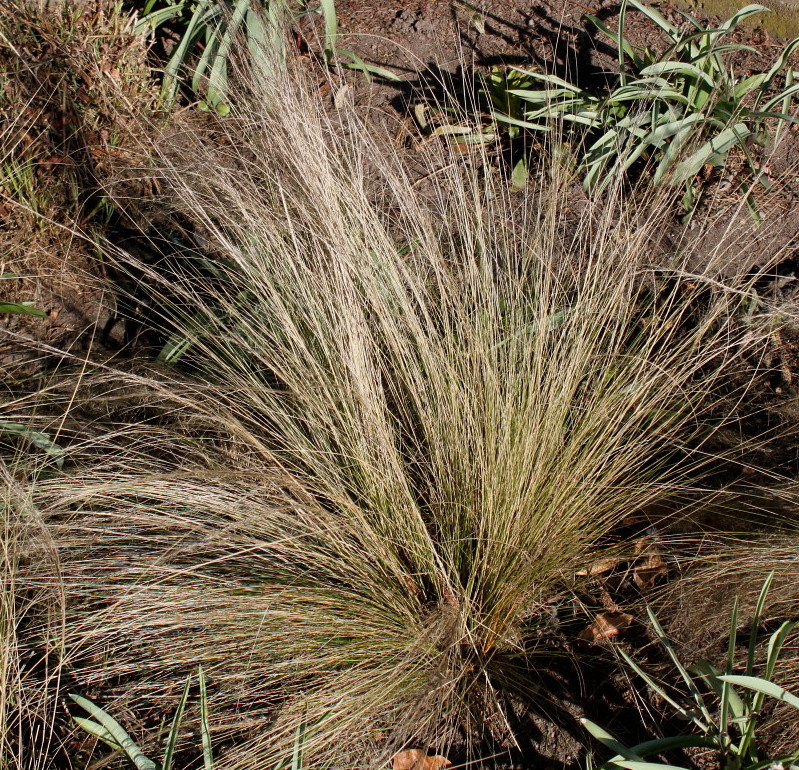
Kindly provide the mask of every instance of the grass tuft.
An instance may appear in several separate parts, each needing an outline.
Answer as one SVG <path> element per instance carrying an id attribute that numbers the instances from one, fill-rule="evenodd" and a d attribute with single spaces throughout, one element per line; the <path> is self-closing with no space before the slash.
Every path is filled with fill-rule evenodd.
<path id="1" fill-rule="evenodd" d="M 88 392 L 106 411 L 112 430 L 67 452 L 68 473 L 36 480 L 30 492 L 57 544 L 70 611 L 62 644 L 84 689 L 100 686 L 107 696 L 174 704 L 188 672 L 201 665 L 207 674 L 211 730 L 226 767 L 268 766 L 287 754 L 299 724 L 319 725 L 304 747 L 310 765 L 332 759 L 340 767 L 383 761 L 407 743 L 434 745 L 442 754 L 457 743 L 476 755 L 491 741 L 510 747 L 516 741 L 508 714 L 513 703 L 541 701 L 540 672 L 555 622 L 545 606 L 569 591 L 573 574 L 607 534 L 648 508 L 690 494 L 719 462 L 713 435 L 736 418 L 718 399 L 726 369 L 758 335 L 738 321 L 751 298 L 747 281 L 719 272 L 738 242 L 704 255 L 702 272 L 687 240 L 667 249 L 659 236 L 663 197 L 628 198 L 620 180 L 602 200 L 588 201 L 556 161 L 540 169 L 521 198 L 489 164 L 425 155 L 432 176 L 417 181 L 353 113 L 329 117 L 296 74 L 276 66 L 274 79 L 230 100 L 231 112 L 207 133 L 181 136 L 179 154 L 163 143 L 151 149 L 164 198 L 203 245 L 204 262 L 186 252 L 167 269 L 116 255 L 158 297 L 165 324 L 185 340 L 182 369 L 97 383 Z"/>

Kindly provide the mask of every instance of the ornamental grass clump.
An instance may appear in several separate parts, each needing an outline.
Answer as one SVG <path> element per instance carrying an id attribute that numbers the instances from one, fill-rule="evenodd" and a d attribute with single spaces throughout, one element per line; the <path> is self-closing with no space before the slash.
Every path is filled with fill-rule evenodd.
<path id="1" fill-rule="evenodd" d="M 413 181 L 393 154 L 349 112 L 330 119 L 296 72 L 276 65 L 274 78 L 230 99 L 231 112 L 206 133 L 179 136 L 179 155 L 163 139 L 152 151 L 164 200 L 184 227 L 190 221 L 201 260 L 187 252 L 155 268 L 119 252 L 115 258 L 159 299 L 165 327 L 183 340 L 177 369 L 85 377 L 71 402 L 101 411 L 109 431 L 72 443 L 63 473 L 38 478 L 30 492 L 58 549 L 69 618 L 59 644 L 84 694 L 116 716 L 123 701 L 172 708 L 189 673 L 201 664 L 207 676 L 211 734 L 224 767 L 269 767 L 285 755 L 300 724 L 319 725 L 305 747 L 308 762 L 348 767 L 380 762 L 404 745 L 458 746 L 467 754 L 516 741 L 509 709 L 542 701 L 539 676 L 555 621 L 547 607 L 570 590 L 572 576 L 605 535 L 649 506 L 691 494 L 718 457 L 712 435 L 734 416 L 715 399 L 727 366 L 758 336 L 738 323 L 738 307 L 750 299 L 745 281 L 721 288 L 721 248 L 688 278 L 683 255 L 662 251 L 659 200 L 629 205 L 618 185 L 601 204 L 570 208 L 571 182 L 557 165 L 543 167 L 523 199 L 511 198 L 506 182 L 488 167 L 423 155 L 434 175 Z"/>

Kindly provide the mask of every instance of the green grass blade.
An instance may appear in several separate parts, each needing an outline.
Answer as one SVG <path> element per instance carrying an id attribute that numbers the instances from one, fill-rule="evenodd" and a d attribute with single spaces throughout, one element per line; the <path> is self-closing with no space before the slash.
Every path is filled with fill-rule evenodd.
<path id="1" fill-rule="evenodd" d="M 742 21 L 750 16 L 762 13 L 770 13 L 771 9 L 759 4 L 750 4 L 743 7 L 716 29 L 708 31 L 712 42 L 713 48 L 715 51 L 715 41 L 727 34 L 735 30 L 740 23 Z"/>
<path id="2" fill-rule="evenodd" d="M 791 84 L 779 94 L 765 102 L 761 108 L 762 112 L 768 112 L 773 109 L 776 105 L 782 103 L 782 111 L 781 120 L 789 119 L 790 116 L 786 114 L 790 107 L 790 102 L 799 92 L 799 84 Z"/>
<path id="3" fill-rule="evenodd" d="M 620 655 L 624 658 L 625 662 L 645 681 L 648 686 L 685 718 L 693 722 L 701 730 L 705 732 L 709 729 L 709 725 L 701 720 L 694 712 L 689 710 L 682 706 L 672 698 L 623 650 L 619 650 Z"/>
<path id="4" fill-rule="evenodd" d="M 778 630 L 771 635 L 768 646 L 766 665 L 763 678 L 770 681 L 773 675 L 780 652 L 788 635 L 799 625 L 799 621 L 787 621 L 782 623 Z"/>
<path id="5" fill-rule="evenodd" d="M 618 32 L 613 30 L 609 27 L 599 18 L 591 14 L 585 14 L 582 18 L 588 21 L 612 40 L 635 65 L 638 70 L 642 65 L 642 61 L 631 44 L 623 37 L 619 36 Z"/>
<path id="6" fill-rule="evenodd" d="M 201 737 L 203 753 L 203 758 L 204 770 L 213 770 L 214 765 L 211 739 L 207 692 L 205 674 L 201 665 L 198 670 L 198 674 L 200 693 L 201 725 Z"/>
<path id="7" fill-rule="evenodd" d="M 662 29 L 676 43 L 681 37 L 681 30 L 670 22 L 661 14 L 652 7 L 645 4 L 639 0 L 628 0 L 629 4 L 633 6 L 651 21 Z"/>
<path id="8" fill-rule="evenodd" d="M 746 705 L 732 688 L 728 687 L 725 695 L 725 683 L 718 678 L 723 674 L 707 661 L 703 660 L 698 662 L 689 668 L 690 673 L 700 676 L 721 701 L 722 698 L 726 697 L 728 701 L 728 709 L 736 720 L 744 719 L 748 713 L 748 709 Z"/>
<path id="9" fill-rule="evenodd" d="M 189 675 L 186 681 L 183 692 L 175 713 L 170 731 L 168 735 L 164 756 L 160 770 L 171 770 L 174 753 L 179 731 L 189 694 L 191 683 L 191 675 Z"/>
<path id="10" fill-rule="evenodd" d="M 739 612 L 739 601 L 737 596 L 734 601 L 731 616 L 730 629 L 728 643 L 727 656 L 725 662 L 725 674 L 731 674 L 734 668 L 735 656 L 735 651 L 737 639 L 737 631 Z M 728 732 L 728 718 L 731 707 L 731 695 L 732 691 L 731 686 L 728 681 L 723 681 L 719 695 L 720 699 L 719 724 L 719 731 L 726 736 Z"/>
<path id="11" fill-rule="evenodd" d="M 657 636 L 662 645 L 673 662 L 698 708 L 708 725 L 712 725 L 712 719 L 701 695 L 693 679 L 678 657 L 671 641 L 666 634 L 650 607 L 647 607 L 647 613 Z"/>
<path id="12" fill-rule="evenodd" d="M 759 628 L 764 612 L 767 595 L 773 583 L 775 573 L 772 570 L 766 578 L 759 594 L 750 626 L 750 636 L 745 673 L 748 676 L 752 676 L 754 671 L 756 649 L 758 638 Z"/>

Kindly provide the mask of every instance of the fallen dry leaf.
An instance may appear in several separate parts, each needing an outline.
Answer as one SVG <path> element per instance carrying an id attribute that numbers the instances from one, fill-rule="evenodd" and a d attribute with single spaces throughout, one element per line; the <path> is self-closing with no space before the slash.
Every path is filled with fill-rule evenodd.
<path id="1" fill-rule="evenodd" d="M 585 568 L 577 571 L 576 576 L 595 576 L 603 574 L 614 569 L 625 561 L 625 558 L 615 557 L 609 557 L 594 561 Z"/>
<path id="2" fill-rule="evenodd" d="M 417 749 L 410 749 L 397 753 L 392 759 L 392 770 L 441 770 L 441 768 L 452 766 L 452 763 L 448 759 L 440 755 L 428 756 L 425 751 Z"/>
<path id="3" fill-rule="evenodd" d="M 658 551 L 653 552 L 646 554 L 636 562 L 633 573 L 634 580 L 640 589 L 647 590 L 655 587 L 657 580 L 668 575 L 668 567 L 665 559 Z"/>
<path id="4" fill-rule="evenodd" d="M 608 639 L 613 639 L 629 628 L 634 620 L 634 616 L 630 614 L 617 611 L 612 612 L 604 612 L 597 615 L 595 621 L 586 628 L 578 635 L 578 639 L 590 642 L 595 642 Z"/>

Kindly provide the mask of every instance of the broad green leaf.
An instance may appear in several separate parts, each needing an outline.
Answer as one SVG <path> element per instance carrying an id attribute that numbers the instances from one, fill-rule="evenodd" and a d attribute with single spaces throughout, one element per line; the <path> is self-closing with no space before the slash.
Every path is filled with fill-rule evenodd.
<path id="1" fill-rule="evenodd" d="M 758 677 L 739 675 L 722 675 L 720 679 L 745 688 L 758 692 L 799 709 L 799 698 L 783 688 L 773 683 Z"/>
<path id="2" fill-rule="evenodd" d="M 185 7 L 185 2 L 181 2 L 156 11 L 147 12 L 147 6 L 145 7 L 145 15 L 140 18 L 134 26 L 134 30 L 137 35 L 148 31 L 153 32 L 164 23 L 180 15 L 183 11 Z M 152 2 L 147 5 L 152 7 Z"/>
<path id="3" fill-rule="evenodd" d="M 753 132 L 743 123 L 739 123 L 722 131 L 718 135 L 707 141 L 688 158 L 678 165 L 672 183 L 679 183 L 691 178 L 697 174 L 706 163 L 717 157 L 723 158 L 731 147 L 741 142 Z"/>
<path id="4" fill-rule="evenodd" d="M 580 722 L 590 734 L 608 748 L 615 752 L 626 760 L 639 760 L 643 759 L 633 751 L 625 746 L 613 735 L 603 728 L 586 718 L 581 718 Z"/>
<path id="5" fill-rule="evenodd" d="M 122 749 L 118 742 L 114 739 L 113 735 L 100 724 L 91 720 L 79 717 L 72 717 L 75 724 L 91 735 L 101 741 L 114 751 L 121 751 Z"/>
<path id="6" fill-rule="evenodd" d="M 78 705 L 90 714 L 111 736 L 139 770 L 157 770 L 156 763 L 144 755 L 128 734 L 116 720 L 89 700 L 76 694 L 70 694 L 70 698 Z"/>
<path id="7" fill-rule="evenodd" d="M 25 301 L 20 303 L 10 303 L 0 302 L 0 314 L 13 314 L 30 315 L 38 317 L 47 317 L 47 313 L 33 306 L 32 302 Z"/>
<path id="8" fill-rule="evenodd" d="M 511 175 L 511 185 L 514 190 L 521 190 L 525 188 L 529 175 L 527 161 L 526 157 L 522 157 L 517 161 L 512 170 Z"/>
<path id="9" fill-rule="evenodd" d="M 663 753 L 668 751 L 677 750 L 690 747 L 703 748 L 715 748 L 716 744 L 711 739 L 698 736 L 689 736 L 684 735 L 671 737 L 654 739 L 633 746 L 630 750 L 640 757 L 645 757 Z M 625 758 L 621 756 L 616 756 L 609 761 L 614 762 Z"/>
<path id="10" fill-rule="evenodd" d="M 622 0 L 618 11 L 617 34 L 617 40 L 620 42 L 625 40 L 624 34 L 628 4 L 628 0 Z M 619 44 L 617 47 L 617 61 L 619 81 L 623 87 L 627 81 L 627 73 L 625 63 L 625 59 L 624 44 Z"/>
<path id="11" fill-rule="evenodd" d="M 254 73 L 265 81 L 269 79 L 271 72 L 271 67 L 269 63 L 273 57 L 283 60 L 285 56 L 285 47 L 277 14 L 277 4 L 270 3 L 265 11 L 267 17 L 265 24 L 260 7 L 250 7 L 247 12 L 246 19 L 246 42 Z"/>
<path id="12" fill-rule="evenodd" d="M 546 124 L 540 123 L 536 123 L 529 121 L 520 120 L 509 116 L 498 113 L 492 113 L 492 117 L 498 122 L 505 124 L 542 132 L 547 132 L 551 131 L 552 127 Z"/>
<path id="13" fill-rule="evenodd" d="M 543 88 L 541 89 L 512 89 L 507 92 L 511 95 L 518 97 L 529 103 L 550 103 L 568 97 L 573 97 L 574 94 L 580 93 L 579 89 L 573 88 L 569 89 L 563 88 Z"/>
<path id="14" fill-rule="evenodd" d="M 216 9 L 212 4 L 213 0 L 199 0 L 195 6 L 183 36 L 168 60 L 164 68 L 165 78 L 164 87 L 173 99 L 178 89 L 178 73 L 185 64 L 189 51 L 197 41 L 209 19 L 216 13 Z"/>
<path id="15" fill-rule="evenodd" d="M 661 763 L 654 763 L 639 761 L 620 760 L 613 763 L 617 767 L 625 768 L 625 770 L 687 770 L 684 767 Z"/>
<path id="16" fill-rule="evenodd" d="M 337 52 L 337 18 L 335 4 L 335 0 L 320 0 L 320 9 L 323 16 L 325 29 L 325 39 L 324 43 L 325 55 L 329 62 L 332 62 Z"/>
<path id="17" fill-rule="evenodd" d="M 161 349 L 156 358 L 157 362 L 169 365 L 173 365 L 179 361 L 182 357 L 194 344 L 194 340 L 180 333 L 173 333 Z"/>
<path id="18" fill-rule="evenodd" d="M 757 73 L 746 78 L 736 85 L 733 92 L 733 96 L 736 100 L 741 99 L 751 91 L 761 87 L 768 77 L 768 73 Z"/>
<path id="19" fill-rule="evenodd" d="M 703 660 L 693 665 L 689 670 L 702 678 L 719 698 L 721 704 L 726 698 L 727 704 L 727 710 L 732 712 L 734 717 L 728 721 L 740 722 L 747 719 L 749 715 L 749 710 L 744 702 L 729 685 L 718 678 L 723 674 L 707 661 Z"/>
<path id="20" fill-rule="evenodd" d="M 226 30 L 222 36 L 212 65 L 208 80 L 208 101 L 216 108 L 227 100 L 228 84 L 227 70 L 230 53 L 235 37 L 244 21 L 250 4 L 250 0 L 238 0 L 229 19 Z"/>
<path id="21" fill-rule="evenodd" d="M 582 89 L 563 79 L 551 74 L 530 71 L 521 69 L 516 67 L 512 67 L 512 70 L 519 73 L 545 82 L 576 93 Z"/>
<path id="22" fill-rule="evenodd" d="M 715 85 L 714 81 L 709 75 L 693 64 L 682 62 L 667 61 L 653 64 L 642 70 L 640 74 L 643 76 L 661 76 L 665 74 L 676 74 L 694 78 L 703 81 L 712 89 Z"/>
<path id="23" fill-rule="evenodd" d="M 48 433 L 33 430 L 29 426 L 19 423 L 0 420 L 0 434 L 15 435 L 24 439 L 35 447 L 54 459 L 55 464 L 60 470 L 63 466 L 65 453 L 64 449 L 54 442 Z"/>
<path id="24" fill-rule="evenodd" d="M 665 150 L 653 177 L 653 183 L 657 185 L 665 181 L 674 163 L 678 161 L 683 152 L 685 147 L 690 141 L 695 134 L 695 128 L 692 124 L 688 124 L 674 135 Z"/>

